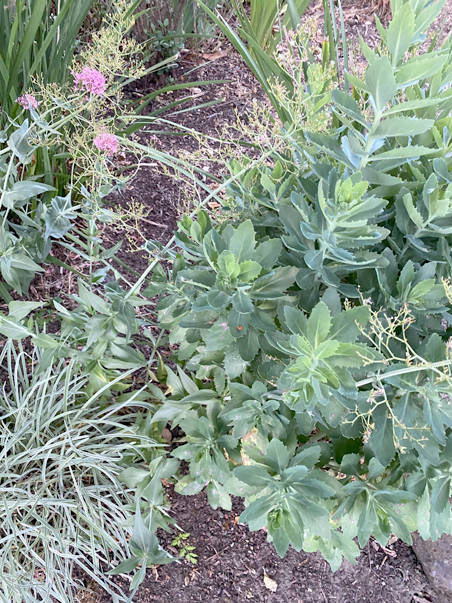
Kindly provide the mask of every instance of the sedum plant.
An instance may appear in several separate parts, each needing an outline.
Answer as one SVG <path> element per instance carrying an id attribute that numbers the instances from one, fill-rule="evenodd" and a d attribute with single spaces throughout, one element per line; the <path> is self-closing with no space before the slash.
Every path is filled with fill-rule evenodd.
<path id="1" fill-rule="evenodd" d="M 231 508 L 230 495 L 243 496 L 246 508 L 240 519 L 254 530 L 265 527 L 280 556 L 291 546 L 309 551 L 320 550 L 334 569 L 359 554 L 354 539 L 363 547 L 372 535 L 384 546 L 392 533 L 410 543 L 413 530 L 432 540 L 452 531 L 449 497 L 452 474 L 451 241 L 452 184 L 451 158 L 452 61 L 450 39 L 421 55 L 419 47 L 444 3 L 393 2 L 393 18 L 387 29 L 379 25 L 381 41 L 377 51 L 360 42 L 368 65 L 361 77 L 347 72 L 349 87 L 334 89 L 327 105 L 331 121 L 340 125 L 321 131 L 302 129 L 295 139 L 285 125 L 286 147 L 270 167 L 234 162 L 225 208 L 236 218 L 212 221 L 201 209 L 196 220 L 183 218 L 178 228 L 170 272 L 157 264 L 147 296 L 159 294 L 158 325 L 167 332 L 179 374 L 162 366 L 159 375 L 170 387 L 148 425 L 181 427 L 186 437 L 171 455 L 189 462 L 189 473 L 181 478 L 176 488 L 183 494 L 194 494 L 206 487 L 211 505 Z"/>

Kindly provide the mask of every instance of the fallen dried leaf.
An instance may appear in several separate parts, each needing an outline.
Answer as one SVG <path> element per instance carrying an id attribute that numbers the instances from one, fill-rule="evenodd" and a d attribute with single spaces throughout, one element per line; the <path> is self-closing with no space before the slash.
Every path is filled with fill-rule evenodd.
<path id="1" fill-rule="evenodd" d="M 388 545 L 391 545 L 397 542 L 398 541 L 398 537 L 394 535 L 393 535 L 389 538 Z"/>
<path id="2" fill-rule="evenodd" d="M 278 586 L 276 581 L 268 576 L 264 568 L 264 586 L 269 590 L 272 592 L 276 592 Z"/>
<path id="3" fill-rule="evenodd" d="M 393 550 L 382 546 L 382 549 L 386 554 L 387 555 L 393 558 L 397 557 L 397 553 Z"/>
<path id="4" fill-rule="evenodd" d="M 228 54 L 230 49 L 227 49 L 227 50 L 215 52 L 216 53 L 211 53 L 203 54 L 202 57 L 207 60 L 216 60 L 224 57 Z"/>
<path id="5" fill-rule="evenodd" d="M 171 443 L 172 439 L 172 433 L 166 426 L 162 431 L 162 438 L 166 440 L 169 443 Z"/>

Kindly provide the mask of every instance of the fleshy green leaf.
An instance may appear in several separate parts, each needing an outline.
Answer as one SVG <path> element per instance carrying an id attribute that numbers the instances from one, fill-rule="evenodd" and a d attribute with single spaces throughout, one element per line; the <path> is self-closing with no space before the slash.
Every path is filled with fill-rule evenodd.
<path id="1" fill-rule="evenodd" d="M 430 129 L 434 125 L 434 120 L 424 119 L 418 119 L 406 117 L 394 117 L 383 120 L 372 135 L 376 138 L 382 138 L 404 136 L 415 136 L 423 133 Z"/>
<path id="2" fill-rule="evenodd" d="M 330 311 L 324 302 L 319 302 L 313 310 L 307 322 L 306 333 L 307 331 L 307 337 L 312 346 L 315 348 L 327 338 L 331 325 L 331 316 Z"/>
<path id="3" fill-rule="evenodd" d="M 431 499 L 431 503 L 433 508 L 437 513 L 441 513 L 446 507 L 449 503 L 450 491 L 451 478 L 446 476 L 438 479 L 435 483 L 432 490 Z"/>
<path id="4" fill-rule="evenodd" d="M 366 72 L 366 80 L 369 91 L 372 97 L 376 112 L 382 112 L 387 104 L 394 96 L 397 90 L 397 86 L 393 69 L 387 57 L 379 57 L 369 66 Z"/>
<path id="5" fill-rule="evenodd" d="M 251 314 L 254 310 L 254 305 L 252 301 L 245 291 L 239 288 L 232 298 L 232 303 L 235 310 L 241 314 Z"/>
<path id="6" fill-rule="evenodd" d="M 370 441 L 373 446 L 375 455 L 379 462 L 385 467 L 387 467 L 395 456 L 395 451 L 393 427 L 392 421 L 388 415 L 386 407 L 384 405 L 377 408 L 373 414 L 375 428 L 370 437 Z"/>
<path id="7" fill-rule="evenodd" d="M 387 45 L 391 55 L 393 67 L 397 66 L 411 45 L 414 32 L 414 15 L 410 3 L 406 2 L 402 6 L 395 14 L 387 30 Z"/>
<path id="8" fill-rule="evenodd" d="M 229 250 L 234 254 L 237 264 L 251 259 L 255 248 L 255 235 L 253 226 L 251 220 L 246 220 L 239 225 L 230 239 Z"/>

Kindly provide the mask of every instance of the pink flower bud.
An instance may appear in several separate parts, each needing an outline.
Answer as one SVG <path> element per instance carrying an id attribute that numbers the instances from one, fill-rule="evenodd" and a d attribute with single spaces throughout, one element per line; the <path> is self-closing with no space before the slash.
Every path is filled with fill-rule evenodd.
<path id="1" fill-rule="evenodd" d="M 93 140 L 94 144 L 99 150 L 103 151 L 108 155 L 112 155 L 118 151 L 118 141 L 115 135 L 106 132 L 102 132 Z"/>
<path id="2" fill-rule="evenodd" d="M 81 90 L 95 95 L 102 96 L 104 95 L 106 87 L 106 82 L 104 77 L 101 72 L 93 68 L 86 67 L 79 73 L 72 72 L 74 79 L 74 90 L 76 91 Z"/>
<path id="3" fill-rule="evenodd" d="M 24 94 L 16 99 L 16 102 L 23 107 L 27 109 L 32 109 L 36 110 L 38 107 L 39 103 L 33 95 L 29 94 Z"/>

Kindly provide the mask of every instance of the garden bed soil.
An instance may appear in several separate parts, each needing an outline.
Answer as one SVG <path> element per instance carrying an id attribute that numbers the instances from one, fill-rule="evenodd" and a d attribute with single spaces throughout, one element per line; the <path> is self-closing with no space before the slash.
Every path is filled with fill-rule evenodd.
<path id="1" fill-rule="evenodd" d="M 250 533 L 247 526 L 236 523 L 243 507 L 240 500 L 234 500 L 232 512 L 212 509 L 203 493 L 193 497 L 181 496 L 169 489 L 168 494 L 172 509 L 171 513 L 182 530 L 190 533 L 188 540 L 198 558 L 196 566 L 186 560 L 148 570 L 147 576 L 134 599 L 135 603 L 148 603 L 154 601 L 161 603 L 242 603 L 248 602 L 271 603 L 428 603 L 432 601 L 425 576 L 411 548 L 398 540 L 384 551 L 374 540 L 364 549 L 356 566 L 344 560 L 342 567 L 335 574 L 319 553 L 297 553 L 292 548 L 284 558 L 280 559 L 264 531 Z M 174 535 L 159 532 L 160 542 L 176 556 L 177 550 L 171 548 L 171 541 L 178 532 L 174 529 Z M 128 579 L 116 578 L 124 589 L 128 589 Z M 106 603 L 107 598 L 100 596 L 98 603 Z M 265 574 L 270 580 L 264 581 Z M 267 587 L 272 586 L 275 592 Z"/>
<path id="2" fill-rule="evenodd" d="M 398 540 L 386 551 L 372 541 L 362 552 L 356 566 L 345 561 L 335 574 L 319 553 L 298 553 L 291 549 L 284 559 L 280 559 L 263 531 L 250 533 L 247 526 L 236 523 L 241 511 L 241 501 L 235 501 L 232 512 L 211 509 L 204 493 L 191 497 L 182 497 L 171 490 L 167 493 L 171 502 L 171 513 L 182 530 L 190 533 L 189 541 L 198 556 L 197 565 L 184 561 L 148 570 L 146 579 L 134 599 L 139 603 L 158 601 L 162 603 L 244 603 L 248 601 L 286 603 L 422 603 L 432 601 L 426 578 L 411 548 Z M 173 75 L 175 81 L 225 79 L 230 81 L 214 86 L 201 86 L 199 96 L 192 105 L 222 98 L 221 104 L 180 114 L 172 119 L 189 128 L 214 136 L 225 123 L 236 124 L 237 115 L 244 117 L 254 99 L 265 103 L 265 98 L 256 81 L 241 59 L 223 39 L 204 46 L 202 53 L 206 57 L 218 55 L 217 59 L 212 60 L 186 53 Z M 145 240 L 155 239 L 165 243 L 171 238 L 181 207 L 184 203 L 177 180 L 162 174 L 153 167 L 142 167 L 125 192 L 112 198 L 113 203 L 126 208 L 137 201 L 145 206 L 147 214 L 135 232 L 130 230 L 119 256 L 140 274 L 148 266 L 149 256 L 139 248 Z M 347 2 L 343 4 L 348 42 L 356 43 L 359 32 L 372 47 L 377 37 L 373 17 L 374 3 Z M 199 145 L 189 137 L 159 136 L 155 143 L 158 150 L 171 153 L 175 150 L 195 151 Z M 318 43 L 322 43 L 322 4 L 317 2 L 308 9 L 306 17 L 316 19 Z M 103 233 L 104 245 L 108 247 L 123 236 L 106 226 Z M 452 19 L 452 0 L 447 0 L 445 34 L 450 30 Z M 173 536 L 161 532 L 160 539 L 164 546 L 169 547 Z M 143 130 L 138 135 L 141 142 L 150 142 L 150 134 Z M 98 592 L 94 600 L 103 603 L 110 599 Z M 183 90 L 171 95 L 171 101 L 186 95 Z M 185 74 L 205 61 L 209 61 L 186 78 Z M 116 577 L 126 590 L 128 582 L 127 577 Z M 277 586 L 274 593 L 268 585 Z M 265 574 L 271 579 L 264 583 Z"/>

